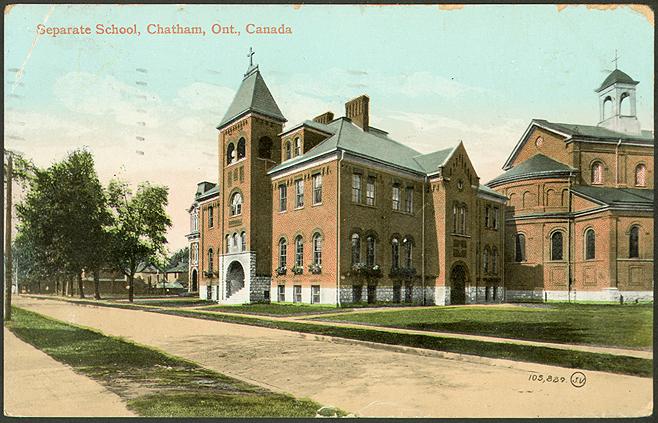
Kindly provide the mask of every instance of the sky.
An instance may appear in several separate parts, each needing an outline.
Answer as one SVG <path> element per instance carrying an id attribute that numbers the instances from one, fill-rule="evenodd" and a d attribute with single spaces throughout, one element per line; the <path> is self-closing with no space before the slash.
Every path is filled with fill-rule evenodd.
<path id="1" fill-rule="evenodd" d="M 641 83 L 637 87 L 637 115 L 644 129 L 653 129 L 653 93 L 654 61 L 653 17 L 622 6 L 607 11 L 580 6 L 530 5 L 523 6 L 473 5 L 450 11 L 436 6 L 398 6 L 98 5 L 18 5 L 5 12 L 4 80 L 5 104 L 5 146 L 29 156 L 37 165 L 47 166 L 83 145 L 94 154 L 100 179 L 104 183 L 117 176 L 134 185 L 146 180 L 170 187 L 168 211 L 173 221 L 168 237 L 170 252 L 185 246 L 190 223 L 187 208 L 191 205 L 198 181 L 217 181 L 217 126 L 228 107 L 248 65 L 247 51 L 253 47 L 253 58 L 290 126 L 329 110 L 342 117 L 346 101 L 364 93 L 370 97 L 371 125 L 388 131 L 391 137 L 424 153 L 464 143 L 483 184 L 499 174 L 505 160 L 533 118 L 566 123 L 597 124 L 599 115 L 596 88 L 615 67 L 615 50 L 619 68 Z M 203 27 L 207 35 L 147 35 L 147 24 L 175 25 Z M 49 27 L 89 26 L 93 34 L 52 36 L 36 32 L 39 24 Z M 136 27 L 140 36 L 95 34 L 96 24 Z M 247 34 L 247 25 L 289 27 L 292 35 Z M 212 24 L 234 27 L 240 35 L 212 34 Z"/>

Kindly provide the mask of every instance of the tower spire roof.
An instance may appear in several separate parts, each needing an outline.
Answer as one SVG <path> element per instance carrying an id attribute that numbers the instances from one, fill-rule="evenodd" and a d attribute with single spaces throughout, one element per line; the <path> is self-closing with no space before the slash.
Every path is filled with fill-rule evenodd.
<path id="1" fill-rule="evenodd" d="M 236 94 L 226 113 L 217 128 L 218 129 L 230 123 L 248 112 L 255 112 L 285 123 L 286 120 L 278 106 L 260 73 L 258 66 L 254 66 L 252 61 L 253 51 L 250 49 L 248 56 L 250 59 L 250 65 Z"/>
<path id="2" fill-rule="evenodd" d="M 600 87 L 595 92 L 599 92 L 612 85 L 616 83 L 624 83 L 634 85 L 636 85 L 640 82 L 633 80 L 628 74 L 618 69 L 614 69 L 603 82 Z"/>

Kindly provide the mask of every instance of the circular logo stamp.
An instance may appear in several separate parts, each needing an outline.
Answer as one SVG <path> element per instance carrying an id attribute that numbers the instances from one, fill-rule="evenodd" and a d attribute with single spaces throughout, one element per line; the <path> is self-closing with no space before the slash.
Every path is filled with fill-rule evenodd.
<path id="1" fill-rule="evenodd" d="M 570 381 L 573 386 L 577 388 L 583 387 L 586 383 L 587 379 L 585 374 L 581 372 L 574 372 L 571 376 Z"/>

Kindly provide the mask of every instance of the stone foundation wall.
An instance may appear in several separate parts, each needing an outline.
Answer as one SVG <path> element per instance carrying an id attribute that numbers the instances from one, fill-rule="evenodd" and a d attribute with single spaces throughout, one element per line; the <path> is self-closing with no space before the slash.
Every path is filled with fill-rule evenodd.
<path id="1" fill-rule="evenodd" d="M 251 281 L 250 286 L 250 302 L 268 302 L 272 300 L 271 296 L 272 294 L 270 289 L 271 285 L 271 277 L 267 276 L 254 276 Z"/>
<path id="2" fill-rule="evenodd" d="M 570 301 L 574 302 L 585 301 L 593 301 L 620 302 L 622 295 L 624 302 L 647 301 L 653 301 L 653 291 L 620 291 L 615 288 L 608 288 L 596 291 L 584 291 L 572 290 L 571 292 L 564 290 L 557 291 L 543 290 L 508 290 L 505 296 L 505 300 L 511 302 L 534 301 Z"/>

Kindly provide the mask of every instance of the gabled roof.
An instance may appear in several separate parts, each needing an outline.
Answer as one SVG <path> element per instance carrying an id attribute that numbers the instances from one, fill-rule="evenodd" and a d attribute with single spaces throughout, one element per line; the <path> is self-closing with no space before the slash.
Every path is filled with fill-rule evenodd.
<path id="1" fill-rule="evenodd" d="M 332 130 L 327 124 L 323 124 L 312 120 L 306 120 L 293 126 L 279 134 L 282 136 L 303 127 L 308 127 L 315 130 L 329 134 L 333 134 Z"/>
<path id="2" fill-rule="evenodd" d="M 189 269 L 189 263 L 187 262 L 181 261 L 175 265 L 170 267 L 166 269 L 166 273 L 176 273 L 187 272 Z"/>
<path id="3" fill-rule="evenodd" d="M 527 140 L 534 127 L 538 127 L 555 133 L 565 138 L 565 142 L 572 140 L 614 143 L 618 143 L 621 139 L 621 144 L 635 144 L 649 147 L 653 147 L 654 143 L 654 135 L 652 131 L 642 130 L 640 134 L 634 135 L 613 131 L 602 127 L 590 125 L 561 123 L 550 122 L 543 119 L 532 119 L 529 125 L 503 165 L 503 169 L 507 170 L 511 167 L 511 163 Z"/>
<path id="4" fill-rule="evenodd" d="M 283 122 L 287 121 L 286 120 L 275 101 L 260 73 L 257 66 L 250 69 L 246 74 L 233 100 L 220 124 L 216 127 L 219 129 L 247 112 L 256 112 Z"/>
<path id="5" fill-rule="evenodd" d="M 613 84 L 618 83 L 624 83 L 633 85 L 637 85 L 639 82 L 634 80 L 628 75 L 619 69 L 615 69 L 615 70 L 611 72 L 601 85 L 595 92 L 599 92 Z"/>
<path id="6" fill-rule="evenodd" d="M 507 171 L 488 182 L 486 185 L 490 187 L 513 181 L 546 177 L 567 176 L 571 173 L 578 170 L 542 154 L 537 154 L 513 167 Z"/>
<path id="7" fill-rule="evenodd" d="M 490 188 L 485 185 L 480 184 L 478 188 L 483 194 L 486 194 L 494 196 L 503 199 L 507 199 L 507 196 Z"/>
<path id="8" fill-rule="evenodd" d="M 314 126 L 323 131 L 333 134 L 313 148 L 302 155 L 285 161 L 269 170 L 268 175 L 314 159 L 323 155 L 338 151 L 344 151 L 357 156 L 373 160 L 419 174 L 426 174 L 437 170 L 455 148 L 443 150 L 425 155 L 388 137 L 383 131 L 377 130 L 372 133 L 363 130 L 346 117 L 341 117 L 325 125 L 314 121 Z"/>
<path id="9" fill-rule="evenodd" d="M 624 188 L 604 187 L 582 185 L 572 186 L 572 191 L 577 195 L 600 204 L 612 207 L 622 207 L 626 206 L 637 207 L 653 207 L 654 201 L 654 190 L 650 189 Z"/>

